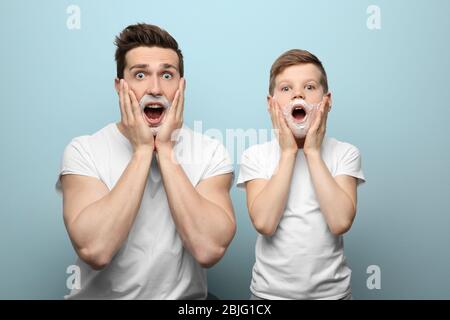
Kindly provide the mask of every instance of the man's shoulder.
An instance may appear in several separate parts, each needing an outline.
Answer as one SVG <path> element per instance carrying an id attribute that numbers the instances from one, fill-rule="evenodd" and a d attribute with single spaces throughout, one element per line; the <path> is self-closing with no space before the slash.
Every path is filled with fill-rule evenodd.
<path id="1" fill-rule="evenodd" d="M 192 147 L 197 148 L 193 150 L 203 150 L 201 151 L 210 150 L 214 150 L 220 147 L 224 147 L 223 143 L 220 141 L 207 135 L 193 130 L 184 124 L 180 131 L 181 142 L 184 146 L 189 144 Z"/>
<path id="2" fill-rule="evenodd" d="M 93 133 L 77 136 L 71 139 L 71 140 L 66 147 L 66 151 L 75 149 L 79 152 L 87 153 L 92 155 L 96 151 L 103 153 L 105 149 L 110 147 L 112 141 L 116 141 L 121 140 L 119 136 L 120 132 L 114 132 L 118 130 L 115 123 L 110 123 L 97 131 Z"/>

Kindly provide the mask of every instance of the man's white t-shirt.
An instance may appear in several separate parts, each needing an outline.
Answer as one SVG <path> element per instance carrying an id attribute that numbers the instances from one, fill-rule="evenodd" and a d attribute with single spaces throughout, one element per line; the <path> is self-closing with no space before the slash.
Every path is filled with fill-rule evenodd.
<path id="1" fill-rule="evenodd" d="M 331 233 L 320 209 L 306 161 L 303 150 L 298 150 L 288 198 L 285 209 L 276 231 L 273 236 L 266 236 L 258 235 L 255 250 L 256 260 L 252 273 L 251 292 L 258 297 L 265 299 L 339 299 L 351 293 L 350 281 L 351 271 L 347 265 L 343 250 L 343 236 L 336 236 Z M 279 163 L 280 151 L 277 138 L 266 143 L 252 146 L 243 152 L 237 186 L 243 188 L 246 182 L 255 179 L 270 179 L 274 173 Z M 359 184 L 365 181 L 361 166 L 360 152 L 356 147 L 332 138 L 325 138 L 322 145 L 321 152 L 322 157 L 332 176 L 345 175 L 356 177 Z"/>
<path id="2" fill-rule="evenodd" d="M 81 269 L 81 289 L 72 289 L 69 298 L 77 299 L 205 299 L 207 294 L 206 272 L 183 245 L 172 218 L 157 162 L 154 157 L 140 207 L 128 237 L 110 263 L 104 270 L 96 271 L 78 258 L 76 263 Z M 129 141 L 118 129 L 116 123 L 112 123 L 92 135 L 76 137 L 65 149 L 59 175 L 73 174 L 93 177 L 99 179 L 111 190 L 116 184 L 132 157 L 132 147 Z M 227 151 L 221 143 L 184 126 L 179 134 L 174 148 L 177 159 L 193 186 L 210 177 L 233 172 L 233 167 Z M 61 191 L 59 176 L 55 189 Z"/>

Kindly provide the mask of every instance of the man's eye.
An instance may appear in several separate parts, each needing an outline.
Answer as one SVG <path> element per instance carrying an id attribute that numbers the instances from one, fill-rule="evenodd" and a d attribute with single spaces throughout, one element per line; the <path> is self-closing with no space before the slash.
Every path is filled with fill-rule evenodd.
<path id="1" fill-rule="evenodd" d="M 288 91 L 289 89 L 289 87 L 287 86 L 285 86 L 281 88 L 281 91 Z"/>
<path id="2" fill-rule="evenodd" d="M 315 89 L 314 85 L 307 85 L 304 87 L 308 90 L 314 90 Z"/>
<path id="3" fill-rule="evenodd" d="M 163 79 L 169 80 L 172 79 L 172 74 L 169 73 L 165 73 L 162 75 Z"/>
<path id="4" fill-rule="evenodd" d="M 140 80 L 144 79 L 145 75 L 143 72 L 138 72 L 137 74 L 136 72 L 136 76 L 135 74 L 136 79 Z"/>

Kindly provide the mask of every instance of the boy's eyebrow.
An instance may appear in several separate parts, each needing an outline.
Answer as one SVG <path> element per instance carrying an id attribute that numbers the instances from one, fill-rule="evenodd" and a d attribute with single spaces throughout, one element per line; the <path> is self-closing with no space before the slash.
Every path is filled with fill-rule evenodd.
<path id="1" fill-rule="evenodd" d="M 135 64 L 129 68 L 129 71 L 136 68 L 141 69 L 148 69 L 149 67 L 149 65 L 147 64 Z M 164 63 L 160 65 L 162 69 L 174 69 L 178 71 L 178 68 L 171 64 L 167 63 Z"/>
<path id="2" fill-rule="evenodd" d="M 278 84 L 280 84 L 284 82 L 290 83 L 291 81 L 292 83 L 292 80 L 286 79 L 280 79 L 278 82 Z M 311 79 L 307 79 L 303 81 L 306 83 L 307 82 L 313 81 L 317 83 L 320 83 L 320 80 L 318 80 L 310 78 Z"/>

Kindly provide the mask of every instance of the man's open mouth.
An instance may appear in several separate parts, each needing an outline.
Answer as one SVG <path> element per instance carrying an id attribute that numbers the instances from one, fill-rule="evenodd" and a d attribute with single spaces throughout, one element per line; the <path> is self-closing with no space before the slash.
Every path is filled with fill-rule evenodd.
<path id="1" fill-rule="evenodd" d="M 149 125 L 154 126 L 158 126 L 161 122 L 164 116 L 166 109 L 163 105 L 155 102 L 153 102 L 148 104 L 144 107 L 144 111 L 145 117 Z"/>
<path id="2" fill-rule="evenodd" d="M 305 121 L 307 117 L 307 113 L 302 105 L 294 105 L 291 112 L 292 117 L 296 123 L 301 123 Z"/>

